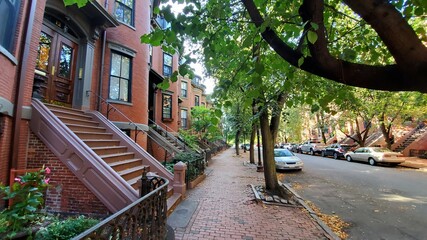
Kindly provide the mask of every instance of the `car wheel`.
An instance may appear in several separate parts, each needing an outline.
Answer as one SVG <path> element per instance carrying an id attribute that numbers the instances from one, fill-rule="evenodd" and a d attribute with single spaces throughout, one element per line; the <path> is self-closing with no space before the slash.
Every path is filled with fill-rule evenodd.
<path id="1" fill-rule="evenodd" d="M 334 153 L 333 156 L 334 159 L 338 159 L 339 158 L 337 153 Z"/>
<path id="2" fill-rule="evenodd" d="M 352 161 L 351 155 L 350 157 L 349 154 L 346 158 L 347 161 L 350 162 Z"/>
<path id="3" fill-rule="evenodd" d="M 310 153 L 310 155 L 314 155 L 314 152 L 311 148 Z"/>
<path id="4" fill-rule="evenodd" d="M 371 166 L 375 166 L 376 165 L 376 161 L 372 158 L 369 158 L 368 161 Z"/>

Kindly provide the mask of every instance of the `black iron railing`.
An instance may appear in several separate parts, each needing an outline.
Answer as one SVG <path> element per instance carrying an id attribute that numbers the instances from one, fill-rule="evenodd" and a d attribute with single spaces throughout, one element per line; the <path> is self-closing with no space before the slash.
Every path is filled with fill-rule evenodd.
<path id="1" fill-rule="evenodd" d="M 157 176 L 147 176 L 144 174 L 141 180 L 142 182 L 141 193 L 148 192 L 147 194 L 132 204 L 116 213 L 84 232 L 72 239 L 74 240 L 81 239 L 86 239 L 95 240 L 99 239 L 106 240 L 125 240 L 129 239 L 136 240 L 150 240 L 165 239 L 167 232 L 166 222 L 167 218 L 167 203 L 166 201 L 168 180 Z"/>
<path id="2" fill-rule="evenodd" d="M 194 180 L 195 179 L 199 176 L 203 174 L 205 170 L 205 162 L 204 158 L 198 158 L 196 159 L 195 159 L 187 161 L 183 161 L 187 166 L 186 174 L 185 179 L 187 183 Z"/>

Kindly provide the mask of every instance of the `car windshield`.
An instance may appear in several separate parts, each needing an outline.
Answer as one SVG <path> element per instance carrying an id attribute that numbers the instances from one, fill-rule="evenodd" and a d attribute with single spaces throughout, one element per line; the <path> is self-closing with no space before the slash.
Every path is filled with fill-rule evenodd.
<path id="1" fill-rule="evenodd" d="M 386 148 L 373 148 L 371 149 L 375 152 L 390 152 L 390 150 Z"/>
<path id="2" fill-rule="evenodd" d="M 274 151 L 274 156 L 277 157 L 288 157 L 293 156 L 293 153 L 286 149 L 282 150 Z"/>

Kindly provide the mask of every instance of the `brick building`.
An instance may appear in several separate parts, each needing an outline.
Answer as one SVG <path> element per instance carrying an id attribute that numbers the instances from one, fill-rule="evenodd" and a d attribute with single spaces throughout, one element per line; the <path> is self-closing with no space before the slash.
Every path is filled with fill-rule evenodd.
<path id="1" fill-rule="evenodd" d="M 166 152 L 161 143 L 154 147 L 147 133 L 149 124 L 154 123 L 167 126 L 170 131 L 177 132 L 180 127 L 190 126 L 182 122 L 185 110 L 189 111 L 194 104 L 193 100 L 180 107 L 184 83 L 187 87 L 189 101 L 198 97 L 201 104 L 204 94 L 201 83 L 194 88 L 189 79 L 173 82 L 168 90 L 159 90 L 156 85 L 178 68 L 178 56 L 163 52 L 160 47 L 153 47 L 140 43 L 140 36 L 150 32 L 153 27 L 167 27 L 167 23 L 153 16 L 153 7 L 158 1 L 140 0 L 105 0 L 91 1 L 84 7 L 71 6 L 65 7 L 62 0 L 0 0 L 0 182 L 8 184 L 11 169 L 39 168 L 44 165 L 52 168 L 52 186 L 49 190 L 46 203 L 48 210 L 56 212 L 75 212 L 99 214 L 107 214 L 135 199 L 136 193 L 120 179 L 116 179 L 101 171 L 91 173 L 100 163 L 92 163 L 94 158 L 104 157 L 108 154 L 97 153 L 102 147 L 95 145 L 106 140 L 93 141 L 93 146 L 80 145 L 86 141 L 82 130 L 73 130 L 74 134 L 59 127 L 70 126 L 82 128 L 81 123 L 66 123 L 68 117 L 51 115 L 40 102 L 81 110 L 77 115 L 97 110 L 144 149 L 139 150 L 142 162 L 152 164 L 150 168 L 172 180 L 174 176 L 152 161 L 152 156 L 162 159 L 162 152 Z M 99 192 L 93 182 L 106 186 L 115 185 L 111 189 Z M 119 144 L 129 146 L 128 140 L 120 136 Z M 122 133 L 112 129 L 113 138 Z M 102 124 L 103 128 L 113 128 L 107 122 Z M 131 185 L 132 180 L 122 177 Z M 128 188 L 128 192 L 119 192 Z M 66 110 L 59 108 L 59 112 Z"/>

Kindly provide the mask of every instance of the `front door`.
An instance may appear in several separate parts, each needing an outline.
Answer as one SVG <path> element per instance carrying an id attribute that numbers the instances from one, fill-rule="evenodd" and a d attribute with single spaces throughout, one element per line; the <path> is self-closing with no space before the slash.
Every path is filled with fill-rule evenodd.
<path id="1" fill-rule="evenodd" d="M 71 106 L 73 93 L 73 83 L 75 78 L 77 49 L 78 45 L 74 42 L 43 24 L 38 50 L 38 56 L 36 62 L 36 71 L 34 83 L 33 96 L 44 100 L 49 103 L 54 103 L 67 106 Z"/>

